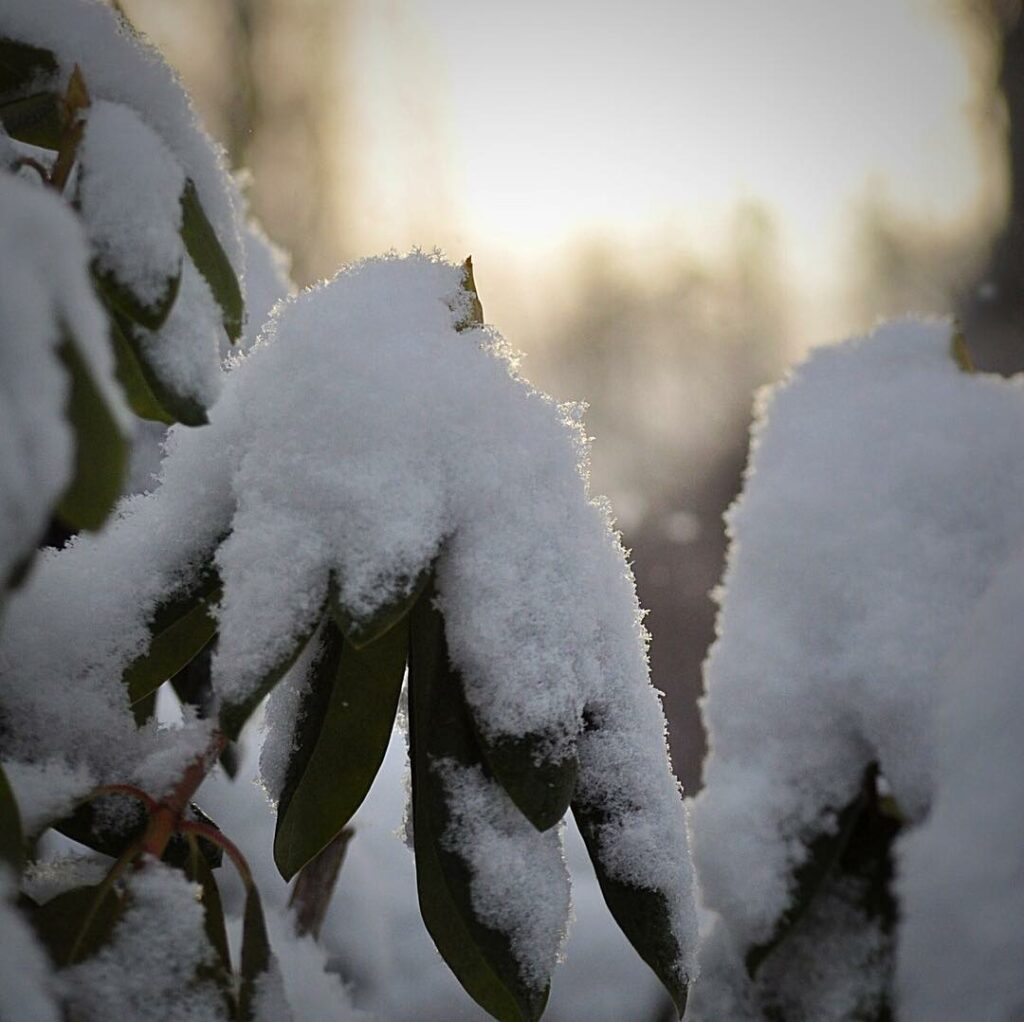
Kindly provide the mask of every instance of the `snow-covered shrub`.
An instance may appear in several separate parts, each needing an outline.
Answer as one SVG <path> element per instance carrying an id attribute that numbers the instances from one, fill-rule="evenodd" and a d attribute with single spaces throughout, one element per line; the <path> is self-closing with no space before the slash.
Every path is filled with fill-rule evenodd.
<path id="1" fill-rule="evenodd" d="M 1021 777 L 1024 724 L 1021 629 L 1024 600 L 1024 394 L 1019 381 L 971 373 L 962 342 L 949 322 L 906 320 L 881 327 L 870 337 L 819 350 L 762 400 L 743 494 L 728 515 L 732 546 L 720 598 L 719 636 L 706 662 L 705 716 L 711 747 L 692 814 L 699 888 L 710 917 L 691 1014 L 700 1020 L 978 1020 L 1011 1022 L 1024 1012 L 1024 799 Z"/>
<path id="2" fill-rule="evenodd" d="M 510 349 L 484 322 L 470 267 L 420 253 L 367 260 L 277 307 L 252 348 L 223 360 L 224 347 L 254 334 L 245 317 L 246 252 L 267 253 L 243 222 L 237 191 L 169 68 L 111 8 L 92 0 L 19 0 L 0 7 L 0 570 L 5 602 L 0 626 L 0 846 L 5 864 L 0 972 L 35 1018 L 281 1019 L 321 990 L 323 1017 L 356 1018 L 332 976 L 309 984 L 310 955 L 271 953 L 267 924 L 247 860 L 192 801 L 209 771 L 271 691 L 262 780 L 277 806 L 274 861 L 285 880 L 298 875 L 339 835 L 364 798 L 385 754 L 407 676 L 412 833 L 421 914 L 440 952 L 466 990 L 497 1019 L 539 1018 L 571 912 L 561 818 L 572 808 L 613 917 L 683 1010 L 697 952 L 684 808 L 668 763 L 661 706 L 648 678 L 645 635 L 629 569 L 605 508 L 587 496 L 585 439 L 573 409 L 559 407 L 519 378 Z M 169 426 L 157 487 L 123 497 L 129 447 L 142 419 Z M 226 855 L 246 886 L 236 969 L 214 877 Z M 153 717 L 154 695 L 169 680 L 185 699 L 183 722 L 171 727 Z M 94 852 L 57 862 L 41 853 L 54 829 Z M 77 534 L 64 548 L 35 553 L 52 517 Z M 199 663 L 200 693 L 183 693 L 182 673 Z"/>

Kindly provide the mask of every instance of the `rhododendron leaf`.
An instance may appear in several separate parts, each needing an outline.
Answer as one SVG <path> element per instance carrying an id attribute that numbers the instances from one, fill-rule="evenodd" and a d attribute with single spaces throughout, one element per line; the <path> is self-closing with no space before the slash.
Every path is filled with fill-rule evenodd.
<path id="1" fill-rule="evenodd" d="M 58 63 L 52 51 L 34 46 L 6 37 L 0 37 L 0 95 L 6 94 L 27 88 L 40 79 L 55 75 L 58 69 Z"/>
<path id="2" fill-rule="evenodd" d="M 594 867 L 603 897 L 616 923 L 640 956 L 653 970 L 671 997 L 679 1017 L 683 1016 L 686 1007 L 688 987 L 679 975 L 676 965 L 679 959 L 679 946 L 672 929 L 670 909 L 666 897 L 662 892 L 628 883 L 612 875 L 604 865 L 600 835 L 601 828 L 612 822 L 605 811 L 573 801 L 573 813 Z"/>
<path id="3" fill-rule="evenodd" d="M 19 809 L 12 789 L 1 766 L 0 768 L 0 861 L 6 862 L 15 873 L 20 875 L 25 862 L 24 843 Z"/>
<path id="4" fill-rule="evenodd" d="M 410 614 L 409 695 L 410 756 L 412 764 L 413 832 L 419 902 L 423 919 L 438 950 L 467 992 L 496 1019 L 511 1022 L 540 1019 L 548 996 L 548 987 L 538 990 L 524 978 L 506 935 L 483 924 L 474 914 L 470 890 L 470 871 L 464 860 L 443 841 L 451 815 L 444 785 L 434 766 L 438 760 L 453 760 L 463 766 L 481 766 L 482 759 L 463 694 L 461 680 L 449 661 L 442 616 L 432 605 L 433 587 L 427 589 Z"/>
<path id="5" fill-rule="evenodd" d="M 122 492 L 127 465 L 128 446 L 117 422 L 95 382 L 92 372 L 73 339 L 69 335 L 57 351 L 70 376 L 70 391 L 67 414 L 75 436 L 74 466 L 71 481 L 57 506 L 57 513 L 69 525 L 78 529 L 96 530 L 100 528 Z"/>
<path id="6" fill-rule="evenodd" d="M 408 646 L 408 625 L 392 628 L 376 641 L 357 649 L 329 618 L 325 623 L 321 650 L 311 672 L 310 687 L 299 710 L 295 746 L 279 802 L 274 845 L 275 864 L 287 882 L 342 830 L 363 800 L 383 760 L 392 731 L 403 680 Z"/>
<path id="7" fill-rule="evenodd" d="M 232 344 L 240 338 L 244 325 L 244 304 L 238 280 L 220 242 L 201 205 L 194 183 L 187 178 L 182 198 L 182 216 L 181 235 L 188 253 L 196 267 L 205 279 L 222 312 L 223 324 Z"/>

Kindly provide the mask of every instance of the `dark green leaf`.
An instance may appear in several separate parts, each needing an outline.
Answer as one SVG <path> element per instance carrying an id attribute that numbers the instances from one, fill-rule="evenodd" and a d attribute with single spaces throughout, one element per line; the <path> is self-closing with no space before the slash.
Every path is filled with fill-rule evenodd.
<path id="1" fill-rule="evenodd" d="M 206 280 L 214 297 L 221 309 L 225 329 L 231 342 L 238 341 L 244 325 L 244 304 L 237 278 L 220 242 L 201 205 L 193 182 L 188 178 L 182 197 L 182 220 L 181 235 L 187 250 L 196 267 Z"/>
<path id="2" fill-rule="evenodd" d="M 617 924 L 640 956 L 653 970 L 670 995 L 680 1018 L 684 1014 L 687 998 L 687 986 L 677 971 L 680 948 L 672 931 L 670 910 L 664 894 L 655 890 L 629 884 L 611 876 L 603 864 L 598 836 L 601 827 L 610 820 L 605 811 L 573 801 L 573 813 L 593 864 L 605 902 Z"/>
<path id="3" fill-rule="evenodd" d="M 117 362 L 116 374 L 123 387 L 132 410 L 140 417 L 169 424 L 177 422 L 190 426 L 201 426 L 208 422 L 206 410 L 194 397 L 180 393 L 162 379 L 146 358 L 141 341 L 145 331 L 108 304 L 112 340 Z"/>
<path id="4" fill-rule="evenodd" d="M 41 92 L 0 104 L 0 121 L 8 135 L 20 142 L 55 151 L 60 145 L 62 125 L 61 116 L 61 97 L 54 93 Z"/>
<path id="5" fill-rule="evenodd" d="M 550 744 L 543 735 L 532 734 L 516 738 L 487 739 L 478 728 L 478 739 L 487 764 L 494 776 L 520 810 L 539 831 L 544 831 L 558 823 L 568 809 L 574 792 L 577 774 L 577 762 L 574 756 L 552 761 L 544 758 L 544 750 Z"/>
<path id="6" fill-rule="evenodd" d="M 185 870 L 189 880 L 200 885 L 202 892 L 201 899 L 204 910 L 204 927 L 206 935 L 216 954 L 216 963 L 211 967 L 205 967 L 200 970 L 200 978 L 212 978 L 222 990 L 230 1018 L 235 1016 L 235 1010 L 232 971 L 223 908 L 216 879 L 196 839 L 192 836 L 189 841 L 189 855 Z"/>
<path id="7" fill-rule="evenodd" d="M 470 873 L 465 861 L 442 841 L 450 816 L 444 784 L 432 765 L 439 760 L 450 759 L 466 767 L 483 765 L 464 698 L 461 680 L 449 662 L 442 615 L 432 606 L 433 588 L 429 586 L 410 614 L 409 671 L 410 754 L 412 763 L 413 830 L 419 903 L 424 922 L 442 956 L 466 991 L 492 1016 L 504 1022 L 539 1019 L 547 1001 L 548 987 L 539 990 L 524 979 L 506 935 L 482 924 L 473 913 L 470 892 Z"/>
<path id="8" fill-rule="evenodd" d="M 329 589 L 328 605 L 331 616 L 347 640 L 359 650 L 377 641 L 398 624 L 404 621 L 431 579 L 431 569 L 426 569 L 407 586 L 407 594 L 376 610 L 369 618 L 356 621 L 340 602 L 338 583 L 332 578 Z"/>
<path id="9" fill-rule="evenodd" d="M 287 882 L 341 831 L 362 802 L 384 758 L 393 727 L 402 685 L 408 646 L 408 627 L 394 627 L 377 641 L 358 649 L 346 639 L 331 619 L 326 620 L 321 650 L 311 674 L 310 689 L 299 711 L 296 749 L 290 762 L 278 809 L 274 846 L 275 863 Z"/>
<path id="10" fill-rule="evenodd" d="M 92 956 L 110 940 L 115 926 L 124 911 L 124 900 L 110 883 L 104 882 L 99 884 L 75 888 L 58 895 L 38 907 L 32 914 L 31 919 L 37 934 L 57 967 L 64 967 Z"/>
<path id="11" fill-rule="evenodd" d="M 17 91 L 29 87 L 39 79 L 54 75 L 58 69 L 56 57 L 50 50 L 44 49 L 5 37 L 0 37 L 0 95 Z"/>
<path id="12" fill-rule="evenodd" d="M 115 310 L 121 315 L 144 329 L 156 331 L 165 323 L 177 298 L 180 287 L 182 269 L 180 261 L 175 273 L 167 278 L 160 297 L 153 305 L 148 304 L 134 294 L 130 286 L 118 280 L 112 272 L 101 270 L 94 265 L 93 278 L 96 286 L 108 307 Z"/>
<path id="13" fill-rule="evenodd" d="M 247 890 L 243 921 L 243 930 L 241 956 L 241 981 L 239 995 L 239 1014 L 243 1022 L 251 1022 L 255 1016 L 256 985 L 261 976 L 268 972 L 272 958 L 260 898 L 255 886 L 250 884 Z"/>
<path id="14" fill-rule="evenodd" d="M 0 860 L 6 863 L 16 874 L 20 875 L 24 866 L 25 852 L 19 809 L 13 792 L 1 766 L 0 768 Z"/>
<path id="15" fill-rule="evenodd" d="M 232 741 L 237 741 L 242 729 L 249 718 L 263 700 L 293 665 L 316 630 L 316 625 L 296 638 L 288 650 L 257 684 L 248 696 L 237 702 L 223 702 L 219 715 L 220 730 Z"/>
<path id="16" fill-rule="evenodd" d="M 66 523 L 78 529 L 96 530 L 100 528 L 122 492 L 127 464 L 128 447 L 119 425 L 108 407 L 74 341 L 69 336 L 58 349 L 58 355 L 68 370 L 71 385 L 67 413 L 75 435 L 75 459 L 72 481 L 59 502 L 57 512 Z"/>
<path id="17" fill-rule="evenodd" d="M 211 610 L 220 598 L 219 578 L 211 565 L 203 574 L 198 584 L 187 593 L 173 595 L 157 607 L 150 625 L 150 642 L 146 651 L 125 669 L 122 679 L 128 688 L 129 700 L 133 705 L 145 698 L 190 662 L 212 639 L 216 631 L 216 620 Z"/>

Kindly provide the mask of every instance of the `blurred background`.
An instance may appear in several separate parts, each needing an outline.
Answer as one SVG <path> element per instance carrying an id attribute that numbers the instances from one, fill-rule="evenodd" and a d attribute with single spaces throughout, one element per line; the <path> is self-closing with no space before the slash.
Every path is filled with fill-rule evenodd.
<path id="1" fill-rule="evenodd" d="M 722 513 L 739 488 L 754 392 L 814 345 L 865 331 L 880 317 L 911 311 L 959 316 L 977 365 L 1006 373 L 1024 367 L 1024 28 L 1020 0 L 671 0 L 517 0 L 121 0 L 125 13 L 176 65 L 209 130 L 244 174 L 252 213 L 290 257 L 300 286 L 331 275 L 346 261 L 392 249 L 441 248 L 454 260 L 472 254 L 487 318 L 525 355 L 524 375 L 561 400 L 586 400 L 593 445 L 592 490 L 609 496 L 633 562 L 649 628 L 654 681 L 665 693 L 676 769 L 691 794 L 698 787 L 703 738 L 696 706 L 702 661 L 715 628 L 711 591 L 721 576 L 725 546 Z"/>

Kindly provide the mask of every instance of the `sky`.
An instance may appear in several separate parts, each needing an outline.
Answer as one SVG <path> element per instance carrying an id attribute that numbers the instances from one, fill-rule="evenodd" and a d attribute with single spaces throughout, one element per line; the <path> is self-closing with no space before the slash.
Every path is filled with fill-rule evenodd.
<path id="1" fill-rule="evenodd" d="M 738 202 L 761 202 L 776 220 L 785 272 L 806 296 L 837 289 L 848 257 L 851 211 L 871 187 L 914 218 L 950 224 L 976 208 L 986 179 L 970 115 L 974 96 L 968 50 L 936 0 L 634 0 L 630 3 L 520 0 L 356 0 L 347 30 L 360 149 L 356 157 L 363 183 L 356 231 L 368 250 L 418 243 L 483 254 L 506 269 L 525 262 L 550 259 L 580 237 L 613 236 L 653 257 L 677 247 L 713 255 L 721 246 Z"/>

